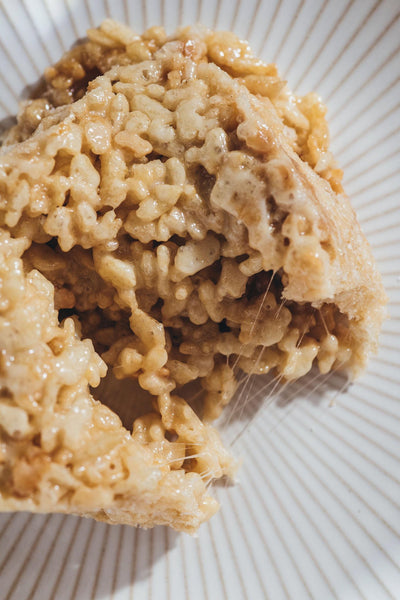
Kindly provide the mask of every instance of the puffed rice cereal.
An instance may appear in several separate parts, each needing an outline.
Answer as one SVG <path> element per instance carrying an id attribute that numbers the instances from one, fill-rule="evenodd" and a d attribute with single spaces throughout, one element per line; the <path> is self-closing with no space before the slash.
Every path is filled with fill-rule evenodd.
<path id="1" fill-rule="evenodd" d="M 386 298 L 370 250 L 341 186 L 341 174 L 329 151 L 325 107 L 314 93 L 301 97 L 291 94 L 274 65 L 261 62 L 235 34 L 196 27 L 182 28 L 170 37 L 158 26 L 139 34 L 109 19 L 44 73 L 46 82 L 36 98 L 21 105 L 17 125 L 6 133 L 0 153 L 0 510 L 52 511 L 79 514 L 114 523 L 128 523 L 147 527 L 162 523 L 191 533 L 218 508 L 206 485 L 210 480 L 234 474 L 236 464 L 211 423 L 218 416 L 237 390 L 239 373 L 274 373 L 286 381 L 297 379 L 317 365 L 322 373 L 341 368 L 357 376 L 376 345 Z M 137 416 L 128 426 L 102 402 L 102 387 L 107 371 L 114 381 L 113 395 L 127 379 L 146 391 L 148 400 L 142 405 L 134 394 L 127 398 Z M 204 393 L 199 408 L 183 398 L 185 385 L 198 380 Z"/>

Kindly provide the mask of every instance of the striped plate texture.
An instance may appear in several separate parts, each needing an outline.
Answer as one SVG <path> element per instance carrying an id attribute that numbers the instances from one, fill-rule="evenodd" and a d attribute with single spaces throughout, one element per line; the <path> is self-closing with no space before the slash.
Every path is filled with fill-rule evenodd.
<path id="1" fill-rule="evenodd" d="M 133 600 L 307 599 L 372 600 L 400 599 L 400 175 L 400 0 L 137 0 L 0 0 L 0 120 L 15 113 L 19 99 L 49 63 L 53 62 L 90 27 L 109 15 L 133 26 L 138 32 L 153 24 L 164 24 L 170 32 L 178 25 L 201 22 L 212 27 L 230 29 L 250 40 L 255 51 L 269 61 L 277 61 L 281 73 L 298 92 L 317 90 L 328 104 L 335 156 L 345 171 L 345 185 L 376 255 L 390 301 L 390 319 L 384 324 L 379 353 L 361 380 L 349 388 L 338 375 L 327 382 L 315 375 L 275 395 L 267 404 L 268 382 L 257 378 L 249 384 L 247 412 L 225 428 L 225 435 L 244 462 L 237 486 L 214 488 L 223 508 L 194 538 L 161 528 L 147 531 L 58 515 L 38 516 L 19 514 L 0 516 L 0 600 L 81 600 L 96 599 Z"/>

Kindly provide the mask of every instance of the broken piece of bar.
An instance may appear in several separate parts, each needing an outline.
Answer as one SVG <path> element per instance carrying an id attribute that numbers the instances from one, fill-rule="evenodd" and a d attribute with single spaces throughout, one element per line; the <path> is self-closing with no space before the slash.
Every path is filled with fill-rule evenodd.
<path id="1" fill-rule="evenodd" d="M 255 58 L 245 43 L 228 33 L 217 33 L 201 28 L 185 28 L 168 38 L 160 27 L 139 35 L 109 20 L 46 72 L 47 84 L 40 97 L 22 106 L 18 124 L 7 135 L 0 154 L 0 509 L 75 513 L 111 522 L 150 526 L 163 523 L 191 533 L 218 508 L 207 489 L 208 481 L 234 473 L 235 463 L 211 424 L 236 391 L 238 372 L 275 373 L 284 380 L 297 380 L 317 364 L 322 374 L 339 368 L 357 376 L 376 347 L 386 299 L 371 252 L 340 182 L 340 174 L 328 150 L 324 109 L 315 95 L 298 98 L 291 95 L 273 67 Z M 150 398 L 145 412 L 136 415 L 131 432 L 96 394 L 96 389 L 108 366 L 117 380 L 134 379 Z M 205 393 L 198 415 L 178 393 L 190 381 L 199 381 Z"/>

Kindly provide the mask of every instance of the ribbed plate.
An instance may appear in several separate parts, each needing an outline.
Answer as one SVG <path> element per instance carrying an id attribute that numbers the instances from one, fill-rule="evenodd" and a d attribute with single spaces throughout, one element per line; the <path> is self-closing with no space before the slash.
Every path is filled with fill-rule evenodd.
<path id="1" fill-rule="evenodd" d="M 275 60 L 292 87 L 301 92 L 317 90 L 328 104 L 334 152 L 345 171 L 345 185 L 376 254 L 390 300 L 390 319 L 384 325 L 379 356 L 372 360 L 366 376 L 345 392 L 343 380 L 334 376 L 327 386 L 321 378 L 310 378 L 283 392 L 278 402 L 262 406 L 264 380 L 254 380 L 250 393 L 259 411 L 243 433 L 243 421 L 235 421 L 227 434 L 236 439 L 235 451 L 245 459 L 237 487 L 215 489 L 223 507 L 218 515 L 202 527 L 196 540 L 159 527 L 150 531 L 107 525 L 68 516 L 0 515 L 0 600 L 79 600 L 112 598 L 116 600 L 293 599 L 400 599 L 400 286 L 400 49 L 400 5 L 398 0 L 229 0 L 136 1 L 108 0 L 0 0 L 0 119 L 14 113 L 24 88 L 35 81 L 40 73 L 91 26 L 110 16 L 131 24 L 138 32 L 153 24 L 164 24 L 170 32 L 178 25 L 200 21 L 212 27 L 230 29 L 250 40 L 254 50 L 268 60 Z"/>

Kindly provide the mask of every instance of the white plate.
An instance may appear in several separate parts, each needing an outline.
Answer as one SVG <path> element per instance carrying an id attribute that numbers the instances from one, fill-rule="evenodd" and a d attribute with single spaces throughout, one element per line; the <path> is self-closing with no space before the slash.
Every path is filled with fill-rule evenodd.
<path id="1" fill-rule="evenodd" d="M 384 324 L 379 355 L 372 360 L 366 376 L 344 393 L 339 379 L 322 388 L 314 389 L 320 381 L 300 383 L 285 398 L 296 395 L 296 402 L 264 405 L 234 447 L 245 459 L 237 487 L 215 489 L 223 509 L 201 529 L 197 540 L 162 528 L 146 531 L 64 516 L 0 515 L 0 600 L 101 599 L 253 599 L 310 598 L 347 600 L 400 598 L 400 403 L 400 156 L 399 152 L 400 108 L 399 0 L 249 0 L 149 1 L 95 0 L 0 0 L 0 119 L 15 112 L 23 87 L 34 82 L 40 73 L 92 25 L 108 15 L 129 23 L 138 31 L 152 24 L 164 24 L 170 32 L 178 25 L 199 21 L 217 28 L 231 29 L 251 41 L 254 50 L 268 60 L 276 60 L 282 74 L 298 92 L 317 90 L 328 104 L 334 151 L 345 172 L 345 185 L 375 252 L 389 297 L 391 320 Z M 253 381 L 255 401 L 260 380 Z M 237 422 L 236 436 L 243 422 Z"/>

